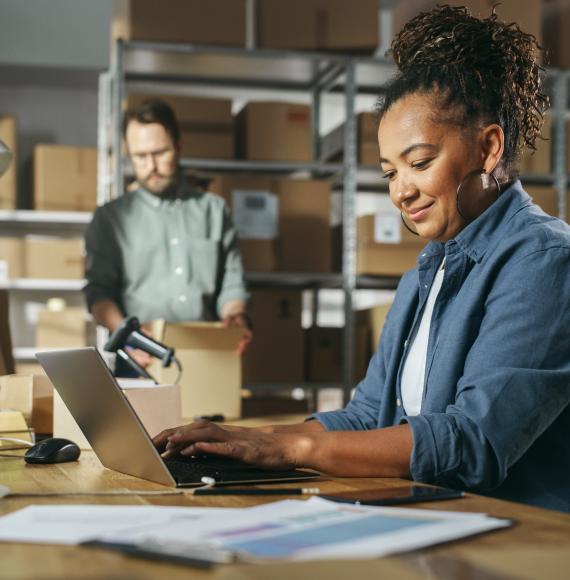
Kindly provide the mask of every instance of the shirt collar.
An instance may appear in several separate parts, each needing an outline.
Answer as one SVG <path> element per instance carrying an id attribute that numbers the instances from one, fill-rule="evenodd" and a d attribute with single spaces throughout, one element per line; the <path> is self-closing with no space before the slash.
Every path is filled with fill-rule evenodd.
<path id="1" fill-rule="evenodd" d="M 520 209 L 531 202 L 531 198 L 523 189 L 521 182 L 517 180 L 503 192 L 493 204 L 475 220 L 469 224 L 453 239 L 444 244 L 436 241 L 430 241 L 424 249 L 419 259 L 420 264 L 429 259 L 445 253 L 445 255 L 459 251 L 464 251 L 472 260 L 479 262 L 494 239 L 503 237 L 503 228 Z"/>
<path id="2" fill-rule="evenodd" d="M 518 180 L 500 194 L 496 201 L 480 216 L 468 225 L 456 236 L 455 241 L 464 252 L 475 261 L 480 261 L 491 244 L 498 238 L 502 238 L 504 234 L 504 229 L 506 225 L 519 210 L 531 203 L 531 197 L 523 190 L 522 183 Z M 447 241 L 446 250 L 451 243 Z"/>

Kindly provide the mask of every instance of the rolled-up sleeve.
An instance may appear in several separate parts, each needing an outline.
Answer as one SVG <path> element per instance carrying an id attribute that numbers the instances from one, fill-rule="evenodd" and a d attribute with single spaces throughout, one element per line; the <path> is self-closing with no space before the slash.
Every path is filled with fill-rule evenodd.
<path id="1" fill-rule="evenodd" d="M 240 252 L 238 247 L 237 234 L 232 221 L 228 207 L 224 203 L 223 210 L 223 216 L 221 242 L 221 247 L 222 257 L 220 269 L 220 289 L 217 300 L 217 310 L 220 317 L 223 306 L 229 301 L 239 299 L 247 301 L 249 296 L 245 286 L 243 266 Z"/>
<path id="2" fill-rule="evenodd" d="M 85 235 L 86 259 L 85 274 L 87 283 L 83 290 L 89 311 L 94 304 L 103 300 L 113 300 L 121 309 L 122 276 L 122 260 L 121 253 L 113 226 L 107 214 L 105 206 L 97 209 Z"/>
<path id="3" fill-rule="evenodd" d="M 570 404 L 570 252 L 567 247 L 555 247 L 533 252 L 500 270 L 485 303 L 485 312 L 478 335 L 466 358 L 463 375 L 459 381 L 455 401 L 446 408 L 445 413 L 425 413 L 404 418 L 412 430 L 414 443 L 410 469 L 414 480 L 476 490 L 490 490 L 500 485 L 506 478 L 509 470 Z"/>

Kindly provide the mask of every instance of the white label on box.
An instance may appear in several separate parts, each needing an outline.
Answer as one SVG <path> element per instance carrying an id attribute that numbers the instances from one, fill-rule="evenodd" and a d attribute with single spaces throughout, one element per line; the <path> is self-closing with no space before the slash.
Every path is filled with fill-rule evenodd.
<path id="1" fill-rule="evenodd" d="M 8 282 L 9 280 L 9 269 L 8 262 L 5 260 L 0 260 L 0 282 Z"/>
<path id="2" fill-rule="evenodd" d="M 278 196 L 268 191 L 233 190 L 232 195 L 234 221 L 239 237 L 245 239 L 275 239 L 278 234 Z"/>
<path id="3" fill-rule="evenodd" d="M 375 215 L 374 232 L 374 240 L 377 243 L 392 244 L 399 244 L 402 240 L 400 218 L 398 214 L 388 213 L 380 213 Z"/>

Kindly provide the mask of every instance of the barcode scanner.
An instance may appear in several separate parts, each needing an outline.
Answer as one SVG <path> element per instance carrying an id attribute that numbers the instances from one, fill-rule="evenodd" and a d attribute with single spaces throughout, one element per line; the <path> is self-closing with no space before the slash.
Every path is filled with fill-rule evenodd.
<path id="1" fill-rule="evenodd" d="M 136 348 L 148 353 L 161 361 L 163 367 L 169 367 L 174 359 L 175 350 L 159 342 L 144 334 L 140 330 L 141 326 L 137 317 L 133 316 L 125 319 L 117 329 L 112 334 L 107 342 L 104 346 L 104 350 L 110 352 L 114 352 L 139 375 L 157 382 L 151 375 L 128 354 L 126 347 Z"/>

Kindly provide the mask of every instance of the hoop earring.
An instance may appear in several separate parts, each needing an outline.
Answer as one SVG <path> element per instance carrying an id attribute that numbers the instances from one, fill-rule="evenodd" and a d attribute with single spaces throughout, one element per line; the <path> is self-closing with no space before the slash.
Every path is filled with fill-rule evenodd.
<path id="1" fill-rule="evenodd" d="M 419 236 L 419 232 L 415 231 L 409 227 L 405 220 L 402 212 L 400 212 L 400 214 L 401 220 L 407 230 L 411 232 L 413 234 L 417 236 Z"/>
<path id="2" fill-rule="evenodd" d="M 466 216 L 461 209 L 460 197 L 464 186 L 466 181 L 474 175 L 489 175 L 493 180 L 497 190 L 496 198 L 498 199 L 501 193 L 501 188 L 498 180 L 493 172 L 487 173 L 484 168 L 474 170 L 465 175 L 458 186 L 456 192 L 456 202 L 457 210 L 459 214 L 464 220 L 469 221 L 473 219 Z"/>

